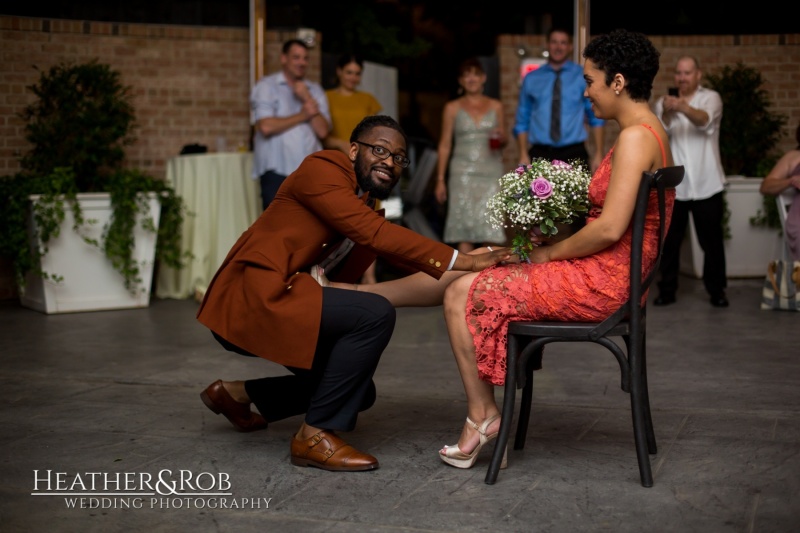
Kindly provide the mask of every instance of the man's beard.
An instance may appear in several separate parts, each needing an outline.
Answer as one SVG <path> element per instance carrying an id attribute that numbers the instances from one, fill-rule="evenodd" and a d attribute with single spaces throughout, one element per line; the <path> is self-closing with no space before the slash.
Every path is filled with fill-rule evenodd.
<path id="1" fill-rule="evenodd" d="M 370 178 L 370 168 L 363 160 L 360 156 L 357 156 L 354 167 L 358 184 L 362 191 L 370 193 L 370 198 L 374 199 L 383 200 L 387 199 L 390 195 L 398 179 L 395 179 L 389 183 L 378 182 L 378 184 Z M 391 169 L 387 169 L 388 173 L 392 173 Z"/>

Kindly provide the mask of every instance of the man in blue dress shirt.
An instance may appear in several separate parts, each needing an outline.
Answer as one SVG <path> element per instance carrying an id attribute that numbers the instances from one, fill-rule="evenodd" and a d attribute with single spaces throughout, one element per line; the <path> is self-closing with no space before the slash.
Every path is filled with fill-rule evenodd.
<path id="1" fill-rule="evenodd" d="M 306 156 L 322 149 L 321 140 L 328 135 L 331 123 L 328 102 L 321 85 L 305 78 L 309 62 L 309 51 L 305 41 L 292 39 L 283 44 L 281 56 L 281 70 L 263 78 L 254 86 L 251 95 L 251 106 L 255 123 L 254 132 L 254 178 L 260 179 L 263 209 L 269 205 L 286 177 L 297 169 Z"/>
<path id="2" fill-rule="evenodd" d="M 584 96 L 585 86 L 582 67 L 569 59 L 573 51 L 572 35 L 562 28 L 553 28 L 548 34 L 548 63 L 525 75 L 521 89 L 513 132 L 518 142 L 520 163 L 527 164 L 534 158 L 558 159 L 565 161 L 579 159 L 593 171 L 598 167 L 605 153 L 603 127 L 605 122 L 597 118 L 592 111 L 590 101 Z M 588 135 L 590 129 L 594 149 L 590 158 L 585 142 Z M 556 86 L 561 90 L 554 93 Z"/>

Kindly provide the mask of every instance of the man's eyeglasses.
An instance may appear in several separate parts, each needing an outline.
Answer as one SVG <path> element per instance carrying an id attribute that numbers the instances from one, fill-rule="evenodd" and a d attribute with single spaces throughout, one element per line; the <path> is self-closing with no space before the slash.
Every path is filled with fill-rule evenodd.
<path id="1" fill-rule="evenodd" d="M 391 156 L 395 164 L 403 168 L 407 168 L 411 161 L 406 157 L 398 154 L 394 154 L 384 147 L 367 143 L 360 141 L 353 141 L 371 148 L 372 154 L 381 159 L 384 160 Z"/>

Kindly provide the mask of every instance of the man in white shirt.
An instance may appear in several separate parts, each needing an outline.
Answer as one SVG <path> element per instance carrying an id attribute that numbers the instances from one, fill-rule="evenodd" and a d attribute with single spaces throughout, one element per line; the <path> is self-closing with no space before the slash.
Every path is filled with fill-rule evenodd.
<path id="1" fill-rule="evenodd" d="M 302 40 L 292 39 L 283 44 L 281 58 L 281 70 L 263 78 L 254 86 L 251 95 L 251 106 L 255 122 L 254 141 L 254 178 L 260 179 L 262 200 L 262 206 L 265 210 L 287 176 L 296 170 L 305 157 L 322 149 L 321 140 L 329 134 L 331 121 L 328 102 L 321 85 L 306 79 L 309 57 L 308 46 Z"/>
<path id="2" fill-rule="evenodd" d="M 659 293 L 654 305 L 669 305 L 676 301 L 680 260 L 679 253 L 691 213 L 699 243 L 704 253 L 703 279 L 712 306 L 727 307 L 729 303 L 725 294 L 727 283 L 723 228 L 725 175 L 722 167 L 719 149 L 719 140 L 723 103 L 718 92 L 700 86 L 702 73 L 695 57 L 683 56 L 677 60 L 674 77 L 678 92 L 677 96 L 670 95 L 659 98 L 655 105 L 655 114 L 659 116 L 668 134 L 675 164 L 685 166 L 685 177 L 676 190 L 676 199 L 671 222 L 664 245 L 664 251 L 660 269 Z"/>

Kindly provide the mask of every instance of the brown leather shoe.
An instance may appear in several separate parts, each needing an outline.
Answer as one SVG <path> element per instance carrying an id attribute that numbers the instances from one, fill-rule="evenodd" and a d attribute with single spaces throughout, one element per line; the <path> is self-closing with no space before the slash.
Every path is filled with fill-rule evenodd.
<path id="1" fill-rule="evenodd" d="M 376 469 L 380 466 L 375 457 L 357 450 L 346 443 L 334 433 L 322 430 L 308 439 L 300 440 L 294 437 L 291 444 L 291 463 L 298 466 L 311 466 L 330 471 L 362 471 Z"/>
<path id="2" fill-rule="evenodd" d="M 250 410 L 250 404 L 238 402 L 233 399 L 224 387 L 221 380 L 217 380 L 205 389 L 200 396 L 205 405 L 216 414 L 223 414 L 234 426 L 238 431 L 245 432 L 249 432 L 267 428 L 268 424 L 261 414 L 255 413 Z"/>

